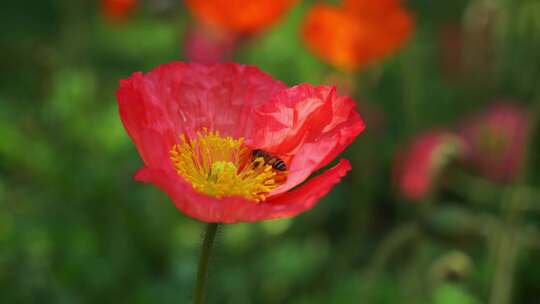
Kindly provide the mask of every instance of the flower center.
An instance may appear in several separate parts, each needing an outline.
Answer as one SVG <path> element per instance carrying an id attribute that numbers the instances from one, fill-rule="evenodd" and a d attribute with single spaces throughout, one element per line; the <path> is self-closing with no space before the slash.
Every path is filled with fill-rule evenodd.
<path id="1" fill-rule="evenodd" d="M 182 143 L 174 145 L 170 152 L 171 160 L 178 174 L 191 183 L 196 190 L 214 197 L 221 198 L 225 196 L 240 196 L 256 202 L 264 201 L 269 192 L 285 182 L 287 172 L 277 170 L 270 164 L 266 163 L 263 157 L 252 158 L 250 149 L 243 144 L 243 138 L 235 139 L 231 137 L 223 137 L 217 132 L 208 131 L 205 127 L 202 132 L 197 132 L 196 138 L 188 139 L 183 133 L 180 138 Z"/>

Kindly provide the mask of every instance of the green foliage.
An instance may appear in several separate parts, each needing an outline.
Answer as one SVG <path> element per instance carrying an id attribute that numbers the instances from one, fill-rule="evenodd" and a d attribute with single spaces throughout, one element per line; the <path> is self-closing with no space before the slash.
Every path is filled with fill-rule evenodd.
<path id="1" fill-rule="evenodd" d="M 455 303 L 470 304 L 476 304 L 480 303 L 464 290 L 458 286 L 451 284 L 446 284 L 436 288 L 434 292 L 433 301 L 434 304 L 451 304 Z"/>
<path id="2" fill-rule="evenodd" d="M 354 170 L 316 208 L 298 218 L 221 227 L 210 270 L 208 303 L 381 303 L 463 303 L 535 303 L 540 296 L 537 283 L 540 278 L 538 232 L 539 165 L 536 146 L 530 147 L 529 175 L 517 185 L 501 186 L 460 170 L 445 177 L 446 189 L 417 204 L 403 200 L 392 183 L 391 172 L 397 148 L 423 130 L 450 125 L 499 96 L 513 97 L 537 116 L 540 91 L 540 5 L 537 0 L 461 1 L 410 0 L 407 4 L 416 15 L 416 33 L 404 49 L 354 76 L 354 97 L 369 127 L 343 155 L 352 161 Z M 152 186 L 133 182 L 132 177 L 141 162 L 119 119 L 115 97 L 118 80 L 172 60 L 182 60 L 184 31 L 194 22 L 180 3 L 171 5 L 168 12 L 158 14 L 150 9 L 155 1 L 145 1 L 136 15 L 121 24 L 106 21 L 92 2 L 46 0 L 2 3 L 0 50 L 0 303 L 190 303 L 202 224 L 179 213 L 166 196 Z M 302 18 L 314 1 L 301 1 L 280 23 L 250 40 L 237 52 L 236 61 L 255 65 L 289 84 L 304 82 L 323 83 L 336 71 L 305 49 L 298 33 Z M 469 19 L 489 16 L 490 38 L 487 66 L 478 61 L 461 69 L 457 75 L 450 75 L 441 61 L 441 28 L 452 22 L 466 32 Z M 456 278 L 451 271 L 453 260 L 440 258 L 456 250 L 467 262 L 467 274 Z M 468 58 L 484 58 L 479 43 L 463 54 Z M 508 286 L 508 301 L 492 296 Z"/>

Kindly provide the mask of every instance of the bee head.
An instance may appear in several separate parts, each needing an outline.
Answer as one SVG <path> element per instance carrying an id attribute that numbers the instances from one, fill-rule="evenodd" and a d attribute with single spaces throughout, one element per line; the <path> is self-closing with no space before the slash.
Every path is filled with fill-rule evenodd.
<path id="1" fill-rule="evenodd" d="M 259 149 L 256 149 L 252 151 L 251 154 L 252 157 L 255 158 L 263 157 L 264 159 L 265 152 Z"/>

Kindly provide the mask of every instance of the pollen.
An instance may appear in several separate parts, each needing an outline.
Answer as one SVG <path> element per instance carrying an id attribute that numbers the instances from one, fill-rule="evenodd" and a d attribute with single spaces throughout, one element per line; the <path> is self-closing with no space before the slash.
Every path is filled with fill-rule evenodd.
<path id="1" fill-rule="evenodd" d="M 275 169 L 271 165 L 266 163 L 262 157 L 252 159 L 250 149 L 244 145 L 244 140 L 221 136 L 219 132 L 204 129 L 189 140 L 183 133 L 180 137 L 180 143 L 173 146 L 170 152 L 170 158 L 177 173 L 192 185 L 196 191 L 218 198 L 230 196 L 240 196 L 255 202 L 264 201 L 270 191 L 280 186 L 285 181 L 287 172 L 282 172 Z"/>

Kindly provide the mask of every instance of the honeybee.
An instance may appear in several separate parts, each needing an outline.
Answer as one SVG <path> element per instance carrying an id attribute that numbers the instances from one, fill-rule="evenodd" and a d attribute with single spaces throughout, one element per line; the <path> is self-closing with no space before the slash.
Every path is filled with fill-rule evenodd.
<path id="1" fill-rule="evenodd" d="M 287 166 L 283 160 L 267 152 L 260 149 L 256 149 L 252 151 L 251 155 L 253 160 L 257 159 L 258 158 L 263 158 L 265 164 L 268 164 L 272 166 L 275 170 L 282 171 L 287 171 Z"/>

